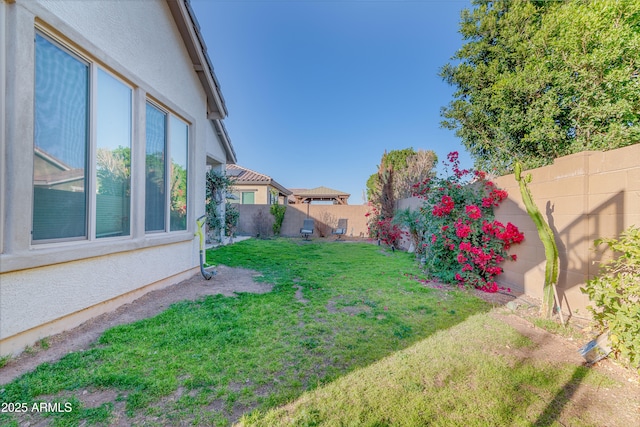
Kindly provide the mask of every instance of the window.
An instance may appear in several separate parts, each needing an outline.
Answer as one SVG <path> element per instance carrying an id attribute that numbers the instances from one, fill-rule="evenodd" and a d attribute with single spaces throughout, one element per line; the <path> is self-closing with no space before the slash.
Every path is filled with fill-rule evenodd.
<path id="1" fill-rule="evenodd" d="M 145 231 L 165 231 L 165 190 L 166 186 L 165 179 L 165 168 L 166 132 L 166 114 L 150 104 L 146 105 L 146 165 L 145 218 Z"/>
<path id="2" fill-rule="evenodd" d="M 232 191 L 230 195 L 230 196 L 227 197 L 229 203 L 234 204 L 240 204 L 241 202 L 241 193 L 237 191 Z"/>
<path id="3" fill-rule="evenodd" d="M 72 240 L 90 240 L 131 235 L 131 190 L 133 130 L 133 88 L 98 65 L 56 42 L 43 34 L 37 33 L 35 40 L 35 113 L 32 242 L 39 243 Z M 145 232 L 187 231 L 187 193 L 189 125 L 167 109 L 151 102 L 147 102 L 145 116 L 146 139 L 145 160 L 140 159 L 140 167 L 145 166 Z"/>
<path id="4" fill-rule="evenodd" d="M 89 65 L 85 62 L 50 42 L 38 34 L 36 40 L 34 166 L 34 199 L 32 240 L 44 240 L 66 238 L 82 238 L 87 236 L 87 149 L 88 143 Z"/>
<path id="5" fill-rule="evenodd" d="M 130 198 L 131 142 L 132 90 L 102 70 L 98 70 L 97 97 L 97 175 L 96 202 L 96 238 L 130 235 Z"/>
<path id="6" fill-rule="evenodd" d="M 175 117 L 171 116 L 170 124 L 171 134 L 170 140 L 171 144 L 171 172 L 170 213 L 170 231 L 187 230 L 186 218 L 187 206 L 187 166 L 188 144 L 188 125 Z"/>
<path id="7" fill-rule="evenodd" d="M 253 192 L 242 192 L 242 204 L 254 204 L 255 202 L 255 193 Z"/>
<path id="8" fill-rule="evenodd" d="M 187 170 L 188 138 L 188 124 L 151 103 L 146 104 L 146 157 L 145 228 L 146 232 L 154 232 L 167 230 L 167 226 L 170 231 L 186 230 L 187 198 Z M 170 158 L 168 165 L 165 159 Z"/>
<path id="9" fill-rule="evenodd" d="M 130 234 L 130 191 L 132 127 L 132 89 L 94 64 L 81 58 L 40 34 L 35 35 L 35 110 L 32 238 L 34 242 L 125 236 Z M 90 123 L 95 123 L 95 137 L 91 136 Z M 95 157 L 95 165 L 88 160 Z"/>

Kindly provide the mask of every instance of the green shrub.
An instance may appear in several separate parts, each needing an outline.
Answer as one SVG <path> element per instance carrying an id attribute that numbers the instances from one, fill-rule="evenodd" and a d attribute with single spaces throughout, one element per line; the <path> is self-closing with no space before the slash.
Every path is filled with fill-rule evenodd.
<path id="1" fill-rule="evenodd" d="M 406 209 L 397 211 L 392 222 L 405 228 L 406 228 L 409 237 L 414 246 L 416 255 L 421 255 L 424 251 L 422 243 L 425 239 L 426 226 L 425 221 L 425 216 L 418 210 L 407 208 Z"/>
<path id="2" fill-rule="evenodd" d="M 640 368 L 640 228 L 631 226 L 621 234 L 620 239 L 599 239 L 595 241 L 596 248 L 604 242 L 617 256 L 603 263 L 599 275 L 593 279 L 588 281 L 586 286 L 580 290 L 588 295 L 593 305 L 588 307 L 595 320 L 603 330 L 608 328 L 611 346 L 618 356 L 629 361 L 630 365 L 636 368 Z"/>
<path id="3" fill-rule="evenodd" d="M 420 224 L 424 224 L 422 247 L 425 255 L 425 267 L 431 277 L 443 282 L 478 288 L 487 292 L 496 292 L 500 289 L 496 280 L 503 271 L 501 264 L 507 259 L 516 260 L 516 255 L 509 255 L 508 251 L 511 246 L 523 241 L 524 236 L 515 225 L 509 223 L 505 225 L 495 219 L 493 208 L 497 206 L 508 197 L 507 192 L 496 187 L 483 171 L 460 169 L 459 165 L 458 152 L 452 152 L 447 156 L 448 162 L 447 172 L 451 170 L 452 174 L 442 177 L 430 178 L 414 186 L 415 194 L 425 200 L 419 212 L 422 217 Z"/>
<path id="4" fill-rule="evenodd" d="M 239 211 L 236 205 L 230 203 L 226 203 L 225 208 L 225 231 L 227 236 L 232 237 L 234 236 L 238 224 L 239 218 Z"/>
<path id="5" fill-rule="evenodd" d="M 270 213 L 274 216 L 275 220 L 273 224 L 273 229 L 274 235 L 278 236 L 280 233 L 286 211 L 286 205 L 274 204 L 270 206 Z"/>

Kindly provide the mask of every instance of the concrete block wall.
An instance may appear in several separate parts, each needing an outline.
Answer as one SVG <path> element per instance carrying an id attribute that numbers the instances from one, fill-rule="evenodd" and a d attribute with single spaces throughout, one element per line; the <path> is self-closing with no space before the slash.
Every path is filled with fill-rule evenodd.
<path id="1" fill-rule="evenodd" d="M 640 143 L 623 148 L 605 152 L 584 152 L 556 159 L 553 165 L 526 171 L 532 175 L 532 181 L 529 185 L 534 201 L 554 232 L 559 252 L 560 267 L 558 289 L 562 302 L 563 311 L 581 317 L 588 317 L 586 307 L 589 303 L 587 296 L 581 293 L 580 288 L 598 273 L 604 251 L 594 251 L 594 240 L 603 237 L 618 237 L 623 230 L 634 224 L 640 226 Z M 509 197 L 496 211 L 497 219 L 503 223 L 511 222 L 519 227 L 525 234 L 525 241 L 511 250 L 518 256 L 517 262 L 506 262 L 501 282 L 538 298 L 542 298 L 545 262 L 544 249 L 533 223 L 526 212 L 517 183 L 512 173 L 496 179 L 496 185 L 508 191 Z"/>

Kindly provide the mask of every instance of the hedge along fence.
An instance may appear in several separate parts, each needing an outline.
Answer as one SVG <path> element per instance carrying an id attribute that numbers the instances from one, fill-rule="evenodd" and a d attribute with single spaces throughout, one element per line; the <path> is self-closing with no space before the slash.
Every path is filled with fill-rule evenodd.
<path id="1" fill-rule="evenodd" d="M 553 165 L 525 171 L 533 176 L 529 186 L 536 204 L 553 230 L 558 248 L 560 265 L 558 281 L 558 291 L 564 313 L 582 317 L 590 317 L 586 310 L 589 300 L 580 290 L 598 271 L 603 252 L 593 250 L 595 239 L 618 237 L 625 229 L 634 224 L 640 227 L 640 143 L 623 148 L 604 152 L 584 152 L 556 159 Z M 495 211 L 496 219 L 504 223 L 511 222 L 525 234 L 525 240 L 511 249 L 510 254 L 517 254 L 517 262 L 507 262 L 503 264 L 504 272 L 498 279 L 500 284 L 515 291 L 542 299 L 546 258 L 543 245 L 538 236 L 535 226 L 527 213 L 514 174 L 493 179 L 497 186 L 508 191 L 509 197 Z M 398 209 L 421 207 L 421 199 L 400 200 L 397 205 Z M 609 258 L 611 253 L 605 253 Z"/>
<path id="2" fill-rule="evenodd" d="M 315 225 L 314 237 L 330 237 L 332 229 L 336 227 L 338 219 L 343 218 L 348 219 L 348 224 L 346 237 L 364 238 L 368 236 L 367 223 L 365 214 L 371 209 L 366 205 L 343 205 L 302 204 L 298 205 L 288 205 L 280 233 L 284 237 L 296 237 L 301 236 L 299 232 L 307 215 L 307 208 L 309 213 L 309 217 L 314 219 Z M 240 214 L 237 235 L 243 235 L 254 236 L 259 235 L 264 237 L 273 236 L 272 226 L 275 218 L 269 213 L 270 205 L 237 205 Z"/>

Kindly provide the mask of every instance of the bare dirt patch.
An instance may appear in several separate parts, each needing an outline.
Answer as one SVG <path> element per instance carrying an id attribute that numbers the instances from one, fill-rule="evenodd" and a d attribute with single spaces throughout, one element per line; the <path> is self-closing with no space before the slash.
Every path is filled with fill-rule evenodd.
<path id="1" fill-rule="evenodd" d="M 361 313 L 369 313 L 373 310 L 371 307 L 364 304 L 364 302 L 358 302 L 353 305 L 339 305 L 339 301 L 343 299 L 341 295 L 327 302 L 326 308 L 329 313 L 337 313 L 339 312 L 348 314 L 352 316 L 357 315 Z"/>
<path id="2" fill-rule="evenodd" d="M 294 288 L 296 289 L 295 296 L 296 300 L 304 304 L 308 303 L 310 301 L 306 299 L 305 299 L 303 295 L 303 287 L 299 284 L 300 280 L 299 278 L 295 278 L 294 280 L 293 278 L 294 284 Z"/>
<path id="3" fill-rule="evenodd" d="M 608 359 L 603 360 L 588 368 L 603 374 L 614 381 L 584 380 L 586 371 L 579 368 L 588 366 L 577 350 L 589 340 L 589 336 L 579 340 L 556 335 L 536 326 L 510 309 L 499 308 L 492 311 L 491 316 L 508 324 L 534 343 L 531 347 L 519 348 L 495 349 L 496 353 L 508 354 L 520 361 L 545 362 L 555 366 L 565 364 L 576 367 L 573 376 L 555 396 L 543 396 L 548 402 L 546 412 L 554 413 L 561 407 L 561 413 L 557 419 L 563 426 L 563 420 L 584 419 L 599 426 L 618 427 L 640 426 L 640 376 Z M 541 425 L 546 425 L 541 418 Z"/>

